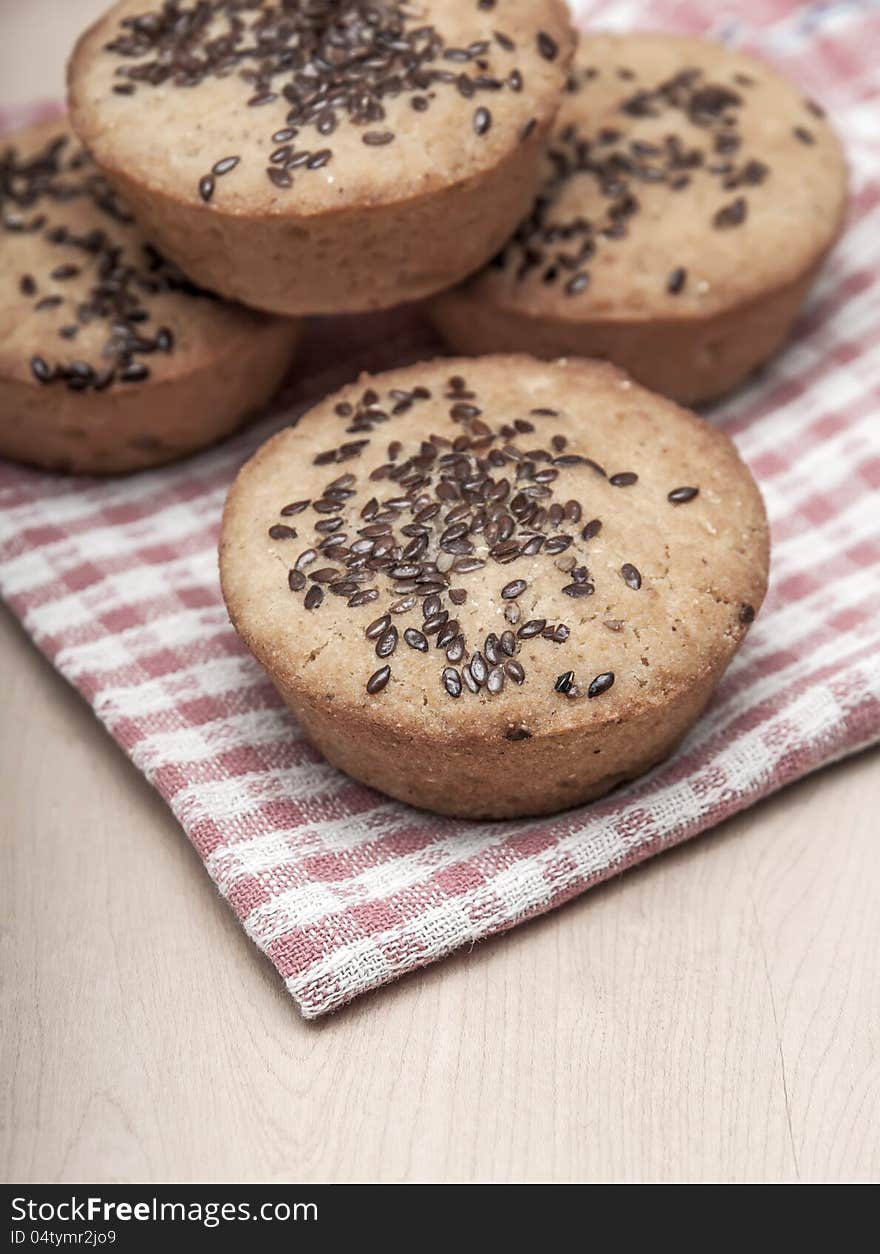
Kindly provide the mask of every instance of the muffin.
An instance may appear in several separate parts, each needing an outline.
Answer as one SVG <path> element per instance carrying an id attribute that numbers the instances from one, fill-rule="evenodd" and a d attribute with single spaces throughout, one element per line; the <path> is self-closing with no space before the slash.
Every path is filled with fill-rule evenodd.
<path id="1" fill-rule="evenodd" d="M 37 125 L 12 137 L 0 154 L 0 455 L 54 470 L 99 473 L 131 471 L 176 459 L 226 436 L 273 394 L 287 369 L 297 336 L 298 324 L 229 305 L 198 289 L 148 243 L 126 208 L 61 121 Z"/>
<path id="2" fill-rule="evenodd" d="M 231 620 L 313 742 L 332 764 L 393 797 L 445 814 L 496 818 L 552 812 L 595 798 L 664 759 L 696 719 L 752 622 L 765 594 L 768 564 L 768 527 L 758 489 L 728 438 L 692 414 L 632 383 L 624 373 L 606 363 L 498 356 L 434 361 L 359 379 L 266 443 L 239 473 L 226 502 L 220 546 L 221 584 Z"/>
<path id="3" fill-rule="evenodd" d="M 547 357 L 575 354 L 605 358 L 619 364 L 645 385 L 687 404 L 708 400 L 734 387 L 781 347 L 822 261 L 842 229 L 847 197 L 847 174 L 841 148 L 820 107 L 760 61 L 701 39 L 659 34 L 599 35 L 583 37 L 546 159 L 544 184 L 531 212 L 492 263 L 478 275 L 433 302 L 430 313 L 453 349 L 474 354 L 523 350 Z"/>
<path id="4" fill-rule="evenodd" d="M 564 0 L 384 0 L 368 6 L 360 0 L 326 0 L 282 7 L 270 0 L 243 5 L 232 0 L 165 3 L 145 12 L 145 0 L 122 0 L 80 38 L 68 69 L 72 123 L 104 171 L 132 206 L 150 235 L 192 278 L 229 298 L 278 313 L 345 313 L 387 307 L 435 292 L 480 267 L 500 248 L 534 199 L 546 138 L 562 97 L 574 43 Z"/>

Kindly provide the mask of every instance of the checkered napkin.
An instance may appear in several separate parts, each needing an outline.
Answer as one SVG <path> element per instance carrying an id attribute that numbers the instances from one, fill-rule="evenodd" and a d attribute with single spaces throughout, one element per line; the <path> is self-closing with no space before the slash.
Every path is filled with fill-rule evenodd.
<path id="1" fill-rule="evenodd" d="M 215 544 L 224 494 L 238 466 L 269 434 L 364 367 L 381 368 L 437 351 L 430 334 L 410 314 L 316 325 L 298 379 L 269 418 L 220 448 L 173 467 L 107 482 L 48 476 L 9 466 L 0 469 L 0 592 L 45 654 L 80 692 L 172 809 L 249 936 L 273 962 L 305 1017 L 321 1016 L 365 991 L 560 904 L 618 872 L 721 821 L 790 781 L 880 738 L 880 137 L 876 67 L 880 14 L 872 3 L 790 4 L 751 0 L 748 17 L 725 18 L 707 3 L 580 5 L 580 15 L 597 24 L 702 31 L 761 50 L 830 108 L 847 144 L 856 192 L 847 234 L 827 266 L 789 349 L 754 383 L 714 410 L 710 418 L 730 432 L 761 484 L 773 524 L 773 565 L 769 598 L 705 716 L 670 761 L 602 802 L 551 819 L 498 823 L 461 822 L 430 816 L 378 795 L 334 771 L 312 749 L 228 624 L 218 585 Z"/>

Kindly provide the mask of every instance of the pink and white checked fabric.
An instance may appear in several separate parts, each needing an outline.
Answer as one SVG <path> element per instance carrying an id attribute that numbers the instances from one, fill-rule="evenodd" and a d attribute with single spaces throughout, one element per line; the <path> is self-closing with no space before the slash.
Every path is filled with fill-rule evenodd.
<path id="1" fill-rule="evenodd" d="M 880 139 L 876 53 L 880 40 L 880 12 L 870 3 L 800 4 L 755 0 L 728 16 L 711 3 L 622 3 L 578 5 L 579 15 L 596 25 L 704 31 L 758 49 L 829 106 L 848 146 L 855 197 L 848 232 L 826 268 L 789 349 L 756 381 L 710 414 L 730 432 L 762 485 L 772 523 L 774 547 L 770 596 L 709 710 L 671 761 L 603 802 L 547 820 L 485 824 L 433 818 L 378 795 L 335 772 L 311 749 L 228 623 L 218 586 L 215 549 L 222 500 L 238 465 L 275 429 L 364 367 L 380 368 L 435 352 L 437 345 L 411 314 L 315 327 L 298 378 L 271 416 L 224 446 L 175 467 L 109 482 L 71 480 L 4 466 L 0 471 L 0 591 L 45 654 L 82 695 L 171 807 L 248 934 L 272 960 L 305 1017 L 318 1017 L 367 990 L 568 900 L 604 879 L 717 823 L 788 782 L 880 738 L 880 242 Z"/>

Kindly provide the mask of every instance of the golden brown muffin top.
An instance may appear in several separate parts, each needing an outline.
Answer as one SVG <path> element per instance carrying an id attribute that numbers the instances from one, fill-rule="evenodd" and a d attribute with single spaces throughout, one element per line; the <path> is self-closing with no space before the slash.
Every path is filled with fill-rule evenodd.
<path id="1" fill-rule="evenodd" d="M 261 0 L 245 5 L 235 0 L 171 0 L 147 10 L 144 0 L 123 0 L 81 37 L 69 66 L 70 104 L 75 127 L 107 172 L 119 170 L 145 186 L 186 203 L 204 202 L 225 213 L 306 215 L 404 201 L 477 176 L 499 164 L 537 120 L 550 118 L 558 108 L 574 42 L 563 0 L 356 0 Z"/>
<path id="2" fill-rule="evenodd" d="M 699 38 L 639 33 L 582 37 L 547 158 L 545 181 L 533 211 L 498 258 L 467 285 L 470 294 L 521 313 L 567 321 L 703 317 L 799 279 L 816 265 L 841 230 L 848 183 L 842 150 L 820 107 L 760 60 Z"/>
<path id="3" fill-rule="evenodd" d="M 670 699 L 730 657 L 763 599 L 767 573 L 767 531 L 761 496 L 727 436 L 691 414 L 641 388 L 608 364 L 580 361 L 541 363 L 524 356 L 434 361 L 362 379 L 327 399 L 265 445 L 241 471 L 227 502 L 221 542 L 221 575 L 235 628 L 271 675 L 310 698 L 356 717 L 404 728 L 412 719 L 438 737 L 479 736 L 517 738 L 624 719 Z"/>

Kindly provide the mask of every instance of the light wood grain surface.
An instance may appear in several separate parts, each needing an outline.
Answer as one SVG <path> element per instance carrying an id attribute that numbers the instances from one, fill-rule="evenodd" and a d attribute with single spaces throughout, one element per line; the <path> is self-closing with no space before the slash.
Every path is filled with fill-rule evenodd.
<path id="1" fill-rule="evenodd" d="M 814 776 L 685 848 L 663 856 L 557 912 L 391 987 L 314 1026 L 302 1022 L 271 967 L 247 941 L 170 814 L 100 728 L 82 702 L 42 660 L 7 613 L 0 614 L 0 786 L 2 947 L 0 1037 L 0 1170 L 5 1181 L 167 1181 L 867 1181 L 880 1179 L 880 869 L 878 756 L 869 753 Z M 0 103 L 59 93 L 65 51 L 77 29 L 103 8 L 99 0 L 0 0 Z"/>

